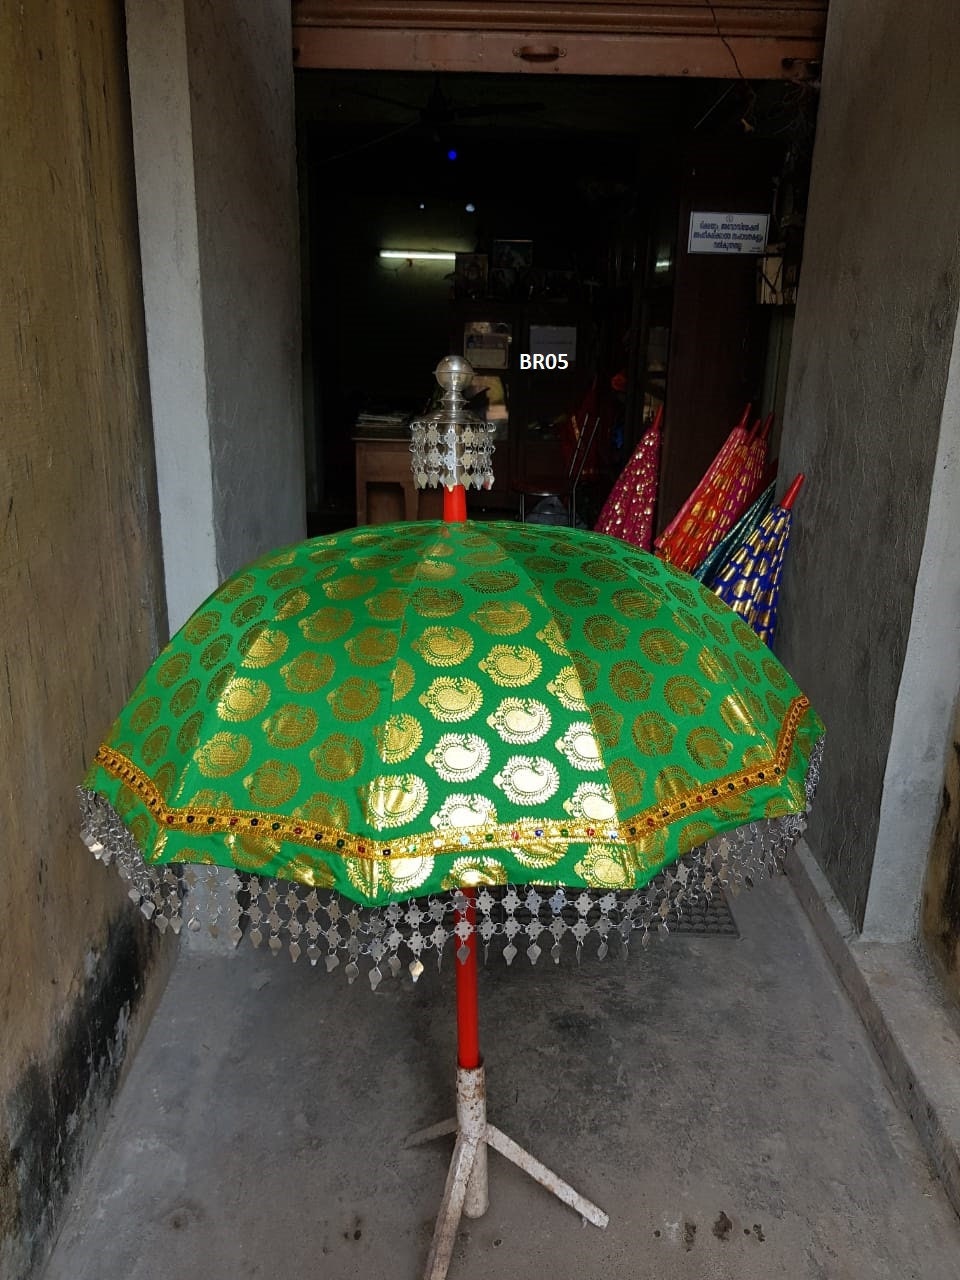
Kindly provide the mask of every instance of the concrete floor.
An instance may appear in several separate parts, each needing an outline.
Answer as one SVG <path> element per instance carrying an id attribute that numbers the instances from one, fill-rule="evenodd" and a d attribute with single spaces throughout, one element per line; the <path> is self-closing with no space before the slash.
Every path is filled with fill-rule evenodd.
<path id="1" fill-rule="evenodd" d="M 841 992 L 786 881 L 780 878 L 734 901 L 741 938 L 679 936 L 621 959 L 575 967 L 499 963 L 480 974 L 490 1118 L 611 1214 L 606 1232 L 590 1227 L 495 1154 L 490 1155 L 491 1205 L 485 1219 L 463 1222 L 449 1280 L 521 1280 L 546 1273 L 553 1280 L 955 1280 L 960 1270 L 960 1225 L 930 1173 L 912 1128 L 893 1100 L 860 1023 Z M 244 947 L 231 957 L 182 955 L 53 1254 L 44 1280 L 242 1280 L 246 1277 L 304 1276 L 314 1280 L 414 1280 L 422 1273 L 452 1140 L 404 1151 L 403 1136 L 452 1112 L 454 1054 L 452 968 L 426 973 L 418 985 L 385 980 L 378 991 Z"/>

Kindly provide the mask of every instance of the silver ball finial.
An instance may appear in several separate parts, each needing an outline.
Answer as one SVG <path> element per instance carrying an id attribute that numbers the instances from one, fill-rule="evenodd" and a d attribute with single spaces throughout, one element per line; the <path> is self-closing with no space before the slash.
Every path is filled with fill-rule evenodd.
<path id="1" fill-rule="evenodd" d="M 463 357 L 456 355 L 449 355 L 441 360 L 435 370 L 435 376 L 437 381 L 446 392 L 462 392 L 473 379 L 474 371 L 469 362 Z"/>

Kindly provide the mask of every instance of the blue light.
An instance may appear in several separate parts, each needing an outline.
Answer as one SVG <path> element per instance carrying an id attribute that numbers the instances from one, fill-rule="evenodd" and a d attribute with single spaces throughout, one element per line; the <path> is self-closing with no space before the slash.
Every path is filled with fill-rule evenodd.
<path id="1" fill-rule="evenodd" d="M 454 162 L 457 158 L 458 152 L 454 149 L 450 149 L 447 153 L 447 159 Z"/>

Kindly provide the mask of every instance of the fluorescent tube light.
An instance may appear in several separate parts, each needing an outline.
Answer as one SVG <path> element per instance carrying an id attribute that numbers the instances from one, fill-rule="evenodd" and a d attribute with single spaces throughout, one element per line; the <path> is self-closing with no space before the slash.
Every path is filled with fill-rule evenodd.
<path id="1" fill-rule="evenodd" d="M 417 260 L 455 262 L 456 256 L 455 252 L 399 249 L 381 249 L 378 256 L 382 259 Z"/>

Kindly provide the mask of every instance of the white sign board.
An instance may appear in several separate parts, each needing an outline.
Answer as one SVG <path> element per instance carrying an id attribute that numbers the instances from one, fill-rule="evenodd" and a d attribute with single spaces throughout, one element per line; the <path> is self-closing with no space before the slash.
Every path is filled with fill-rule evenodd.
<path id="1" fill-rule="evenodd" d="M 688 245 L 688 253 L 760 255 L 765 251 L 769 219 L 768 214 L 720 212 L 695 212 L 691 212 Z"/>

